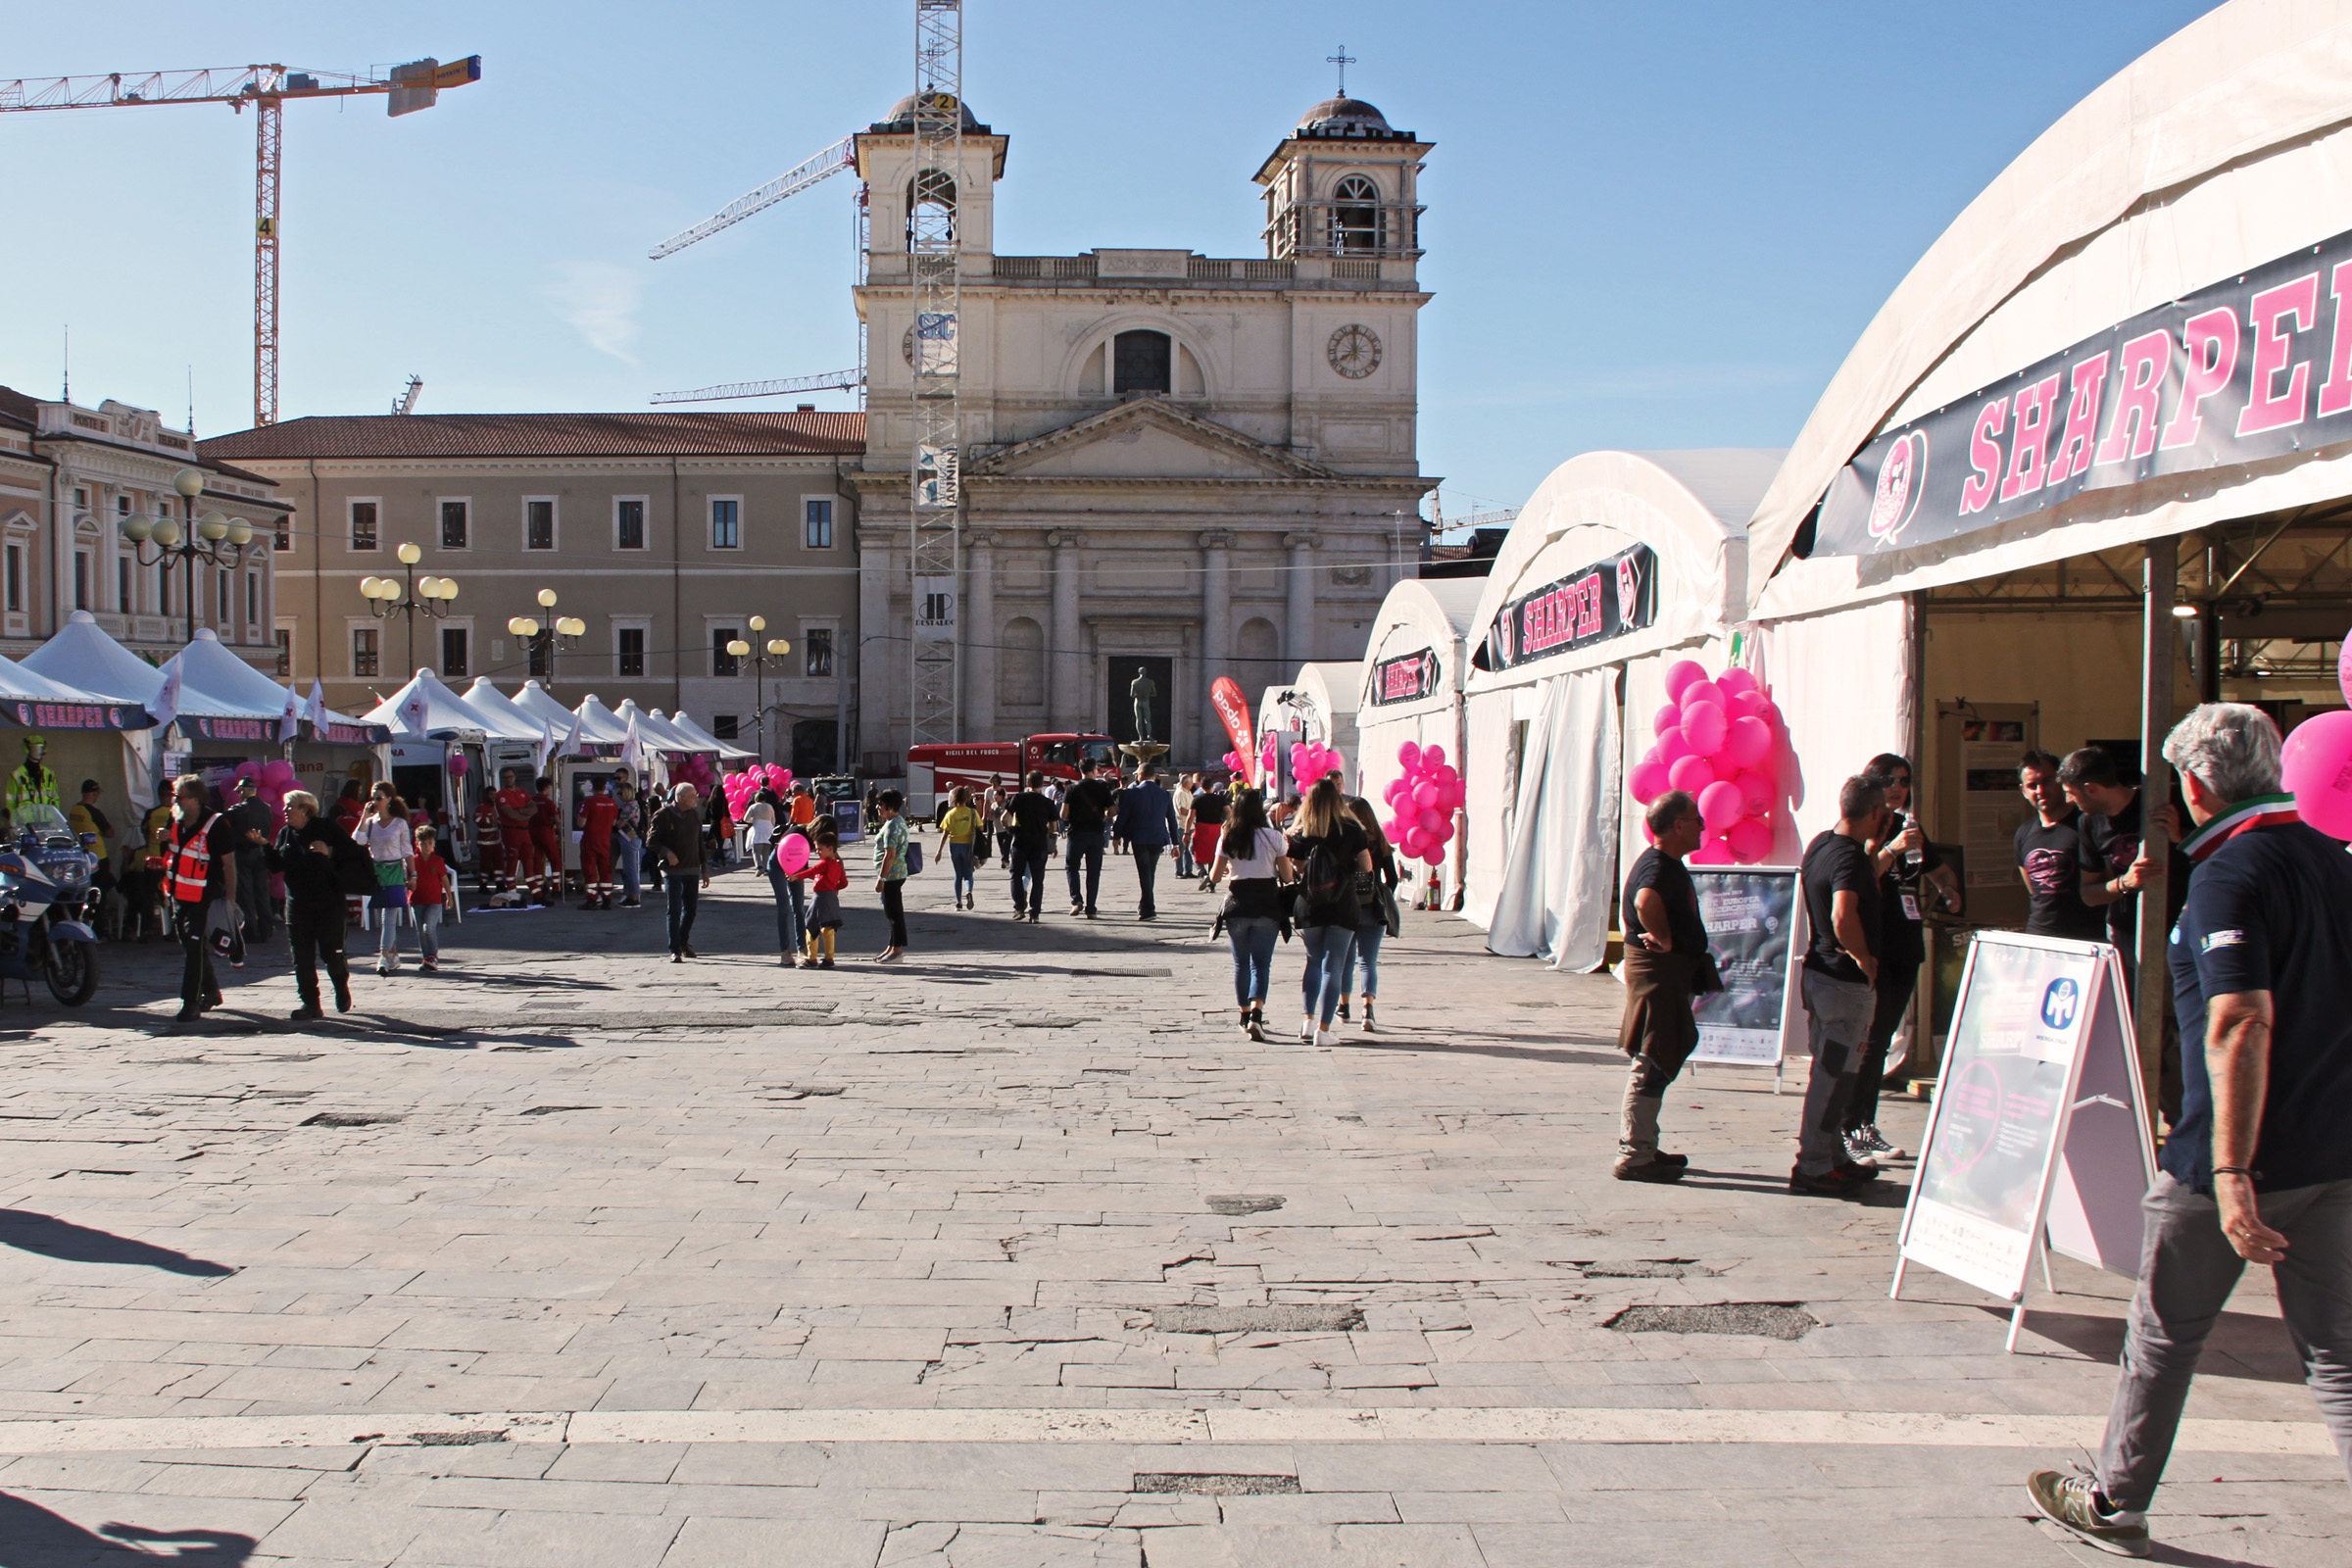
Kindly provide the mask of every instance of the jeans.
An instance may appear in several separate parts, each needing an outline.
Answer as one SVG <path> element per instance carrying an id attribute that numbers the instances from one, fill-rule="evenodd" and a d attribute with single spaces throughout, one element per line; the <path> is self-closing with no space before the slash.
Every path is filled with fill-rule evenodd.
<path id="1" fill-rule="evenodd" d="M 323 961 L 339 1004 L 349 1000 L 349 974 L 345 944 L 347 916 L 342 900 L 336 899 L 316 908 L 301 900 L 289 900 L 287 918 L 299 1000 L 306 1008 L 319 1006 L 318 966 Z"/>
<path id="2" fill-rule="evenodd" d="M 1876 995 L 1870 985 L 1833 978 L 1808 968 L 1802 974 L 1802 995 L 1808 1013 L 1812 1055 L 1800 1129 L 1797 1171 L 1809 1176 L 1826 1175 L 1847 1159 L 1843 1140 L 1845 1106 L 1851 1097 L 1876 1007 Z"/>
<path id="3" fill-rule="evenodd" d="M 1091 913 L 1096 910 L 1106 836 L 1102 830 L 1087 832 L 1073 830 L 1067 835 L 1065 868 L 1071 902 Z M 1082 858 L 1085 866 L 1085 887 L 1081 897 L 1080 878 Z"/>
<path id="4" fill-rule="evenodd" d="M 1155 914 L 1154 888 L 1156 869 L 1165 853 L 1165 845 L 1132 845 L 1140 887 L 1139 917 L 1149 917 Z"/>
<path id="5" fill-rule="evenodd" d="M 889 922 L 889 947 L 903 950 L 908 945 L 904 906 L 904 879 L 884 879 L 880 888 L 882 906 Z"/>
<path id="6" fill-rule="evenodd" d="M 372 911 L 377 923 L 378 933 L 379 958 L 397 958 L 400 948 L 400 932 L 403 909 L 383 906 Z"/>
<path id="7" fill-rule="evenodd" d="M 948 847 L 954 877 L 954 894 L 960 896 L 972 893 L 976 886 L 974 871 L 974 849 L 972 845 L 951 843 Z"/>
<path id="8" fill-rule="evenodd" d="M 1191 832 L 1180 827 L 1179 836 L 1176 842 L 1176 873 L 1180 879 L 1194 877 L 1198 869 L 1194 862 L 1191 851 Z"/>
<path id="9" fill-rule="evenodd" d="M 1875 1123 L 1886 1066 L 1893 1034 L 1898 1030 L 1915 992 L 1919 970 L 1916 964 L 1898 961 L 1883 963 L 1875 993 L 1874 1012 L 1858 1067 L 1857 1078 L 1841 1123 L 1848 1131 Z"/>
<path id="10" fill-rule="evenodd" d="M 644 845 L 641 839 L 616 833 L 612 837 L 613 852 L 624 896 L 628 901 L 635 902 L 641 899 L 642 885 L 642 863 Z"/>
<path id="11" fill-rule="evenodd" d="M 1352 974 L 1360 982 L 1352 986 L 1351 994 L 1373 999 L 1378 994 L 1378 956 L 1387 933 L 1386 924 L 1377 919 L 1372 923 L 1357 929 L 1350 969 Z"/>
<path id="12" fill-rule="evenodd" d="M 1343 997 L 1357 932 L 1350 926 L 1328 925 L 1298 928 L 1306 960 L 1302 978 L 1304 1016 L 1315 1019 L 1319 1027 L 1329 1028 Z"/>
<path id="13" fill-rule="evenodd" d="M 767 861 L 767 873 L 775 899 L 780 952 L 788 956 L 798 954 L 806 946 L 807 928 L 807 882 L 786 875 L 774 857 Z"/>
<path id="14" fill-rule="evenodd" d="M 2119 1374 L 2097 1469 L 2099 1488 L 2119 1507 L 2143 1511 L 2151 1501 L 2165 1468 L 2201 1350 L 2246 1265 L 2220 1230 L 2217 1203 L 2161 1171 L 2143 1198 L 2143 1251 Z M 2352 1180 L 2259 1195 L 2261 1219 L 2291 1243 L 2274 1272 L 2280 1312 L 2338 1452 L 2352 1474 Z"/>
<path id="15" fill-rule="evenodd" d="M 1238 1004 L 1247 1007 L 1264 1003 L 1270 988 L 1270 963 L 1279 936 L 1279 921 L 1271 916 L 1227 918 L 1225 928 L 1233 954 L 1235 990 Z"/>
<path id="16" fill-rule="evenodd" d="M 437 962 L 440 949 L 440 932 L 443 916 L 443 906 L 437 904 L 416 908 L 412 911 L 416 924 L 420 956 L 425 963 Z"/>
<path id="17" fill-rule="evenodd" d="M 1047 849 L 1041 844 L 1033 848 L 1011 847 L 1006 852 L 1009 870 L 1012 904 L 1015 913 L 1040 914 L 1043 901 L 1043 883 L 1046 872 Z"/>
<path id="18" fill-rule="evenodd" d="M 690 945 L 690 936 L 699 903 L 699 876 L 693 867 L 679 866 L 671 869 L 665 879 L 669 951 L 675 955 Z"/>

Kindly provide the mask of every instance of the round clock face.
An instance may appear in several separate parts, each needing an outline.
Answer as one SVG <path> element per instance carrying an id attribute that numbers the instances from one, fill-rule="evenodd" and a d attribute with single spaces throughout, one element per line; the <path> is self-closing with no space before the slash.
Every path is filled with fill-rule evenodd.
<path id="1" fill-rule="evenodd" d="M 1380 365 L 1382 349 L 1379 337 L 1368 327 L 1357 322 L 1339 327 L 1332 335 L 1327 346 L 1327 359 L 1332 368 L 1344 378 L 1360 379 L 1372 373 Z"/>

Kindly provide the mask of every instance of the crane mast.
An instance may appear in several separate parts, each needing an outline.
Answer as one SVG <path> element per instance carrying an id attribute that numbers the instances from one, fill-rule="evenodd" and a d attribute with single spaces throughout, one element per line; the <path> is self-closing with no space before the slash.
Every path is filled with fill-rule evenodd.
<path id="1" fill-rule="evenodd" d="M 963 177 L 960 69 L 961 0 L 916 0 L 915 172 L 908 239 L 915 313 L 912 395 L 914 438 L 910 470 L 911 678 L 909 692 L 909 744 L 918 745 L 958 740 L 958 636 L 961 425 L 959 401 L 960 236 L 957 182 Z"/>

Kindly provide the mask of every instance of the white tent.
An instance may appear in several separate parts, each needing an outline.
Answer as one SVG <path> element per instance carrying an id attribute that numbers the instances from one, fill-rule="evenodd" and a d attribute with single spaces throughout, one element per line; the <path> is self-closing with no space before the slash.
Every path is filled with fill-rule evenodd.
<path id="1" fill-rule="evenodd" d="M 189 714 L 215 714 L 263 720 L 275 724 L 287 710 L 290 692 L 222 646 L 213 627 L 198 627 L 192 640 L 158 671 L 166 678 L 176 668 L 180 677 L 179 710 Z"/>
<path id="2" fill-rule="evenodd" d="M 700 750 L 715 751 L 721 758 L 730 760 L 755 759 L 757 754 L 715 736 L 693 721 L 684 711 L 671 715 L 668 721 L 672 728 L 698 741 Z"/>
<path id="3" fill-rule="evenodd" d="M 419 668 L 413 679 L 363 716 L 368 721 L 388 725 L 397 740 L 419 741 L 435 739 L 536 738 L 508 735 L 513 722 L 504 715 L 486 714 L 450 688 L 428 669 Z"/>
<path id="4" fill-rule="evenodd" d="M 1486 583 L 1478 578 L 1405 579 L 1393 586 L 1376 615 L 1358 674 L 1357 746 L 1362 756 L 1350 758 L 1362 797 L 1380 804 L 1391 781 L 1399 776 L 1398 750 L 1405 743 L 1442 745 L 1452 764 L 1464 766 L 1462 684 L 1468 662 L 1470 629 Z M 1461 889 L 1461 856 L 1452 853 L 1440 868 L 1442 885 L 1450 892 Z"/>
<path id="5" fill-rule="evenodd" d="M 648 740 L 668 751 L 690 754 L 714 755 L 718 749 L 714 741 L 682 729 L 666 717 L 662 710 L 654 709 L 641 720 L 641 730 Z"/>
<path id="6" fill-rule="evenodd" d="M 1261 694 L 1256 735 L 1261 749 L 1269 732 L 1275 736 L 1283 778 L 1289 775 L 1289 747 L 1302 741 L 1318 741 L 1343 754 L 1342 784 L 1352 788 L 1362 760 L 1358 757 L 1356 715 L 1360 692 L 1357 663 L 1334 661 L 1301 663 L 1292 681 L 1270 683 Z"/>
<path id="7" fill-rule="evenodd" d="M 466 705 L 495 724 L 485 731 L 486 738 L 492 739 L 538 743 L 544 739 L 544 723 L 520 709 L 498 689 L 487 675 L 476 678 L 463 695 Z"/>
<path id="8" fill-rule="evenodd" d="M 591 693 L 573 712 L 580 721 L 581 736 L 584 743 L 602 746 L 617 746 L 625 743 L 627 723 Z"/>
<path id="9" fill-rule="evenodd" d="M 536 723 L 544 725 L 553 724 L 559 741 L 567 735 L 575 714 L 551 696 L 542 683 L 535 678 L 526 680 L 511 700 L 513 707 Z"/>

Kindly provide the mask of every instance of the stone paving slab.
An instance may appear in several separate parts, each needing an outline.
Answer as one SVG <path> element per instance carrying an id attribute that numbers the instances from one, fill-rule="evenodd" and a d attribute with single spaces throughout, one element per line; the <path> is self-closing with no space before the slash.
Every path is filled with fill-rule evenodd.
<path id="1" fill-rule="evenodd" d="M 1757 1071 L 1702 1066 L 1670 1094 L 1665 1124 L 1695 1169 L 1679 1189 L 1608 1182 L 1619 1066 L 1614 983 L 1492 956 L 1459 921 L 1418 913 L 1383 954 L 1382 1030 L 1322 1050 L 1241 1038 L 1206 899 L 1163 878 L 1162 918 L 1011 924 L 994 868 L 976 913 L 956 914 L 916 879 L 910 962 L 780 970 L 763 884 L 725 875 L 705 904 L 697 964 L 662 962 L 659 910 L 505 916 L 460 927 L 444 976 L 360 974 L 358 1013 L 297 1029 L 281 955 L 259 953 L 214 1019 L 176 1026 L 167 951 L 117 946 L 92 1007 L 0 1006 L 0 1564 L 144 1561 L 137 1531 L 177 1531 L 210 1561 L 399 1564 L 1273 1564 L 1846 1563 L 1866 1553 L 2008 1568 L 2087 1560 L 2025 1520 L 2021 1475 L 2096 1438 L 2129 1284 L 2063 1261 L 2010 1356 L 2003 1304 L 1926 1272 L 1886 1298 L 1901 1179 L 1857 1204 L 1783 1193 L 1797 1104 Z M 2301 1565 L 2328 1559 L 2352 1516 L 2263 1277 L 2250 1276 L 2217 1334 L 2156 1523 L 2180 1561 Z M 1793 1301 L 1818 1324 L 1793 1340 L 1612 1329 L 1626 1308 Z M 1296 1491 L 1160 1490 L 1159 1476 L 1272 1477 Z M 871 896 L 853 895 L 845 956 L 880 945 Z M 1298 961 L 1283 949 L 1271 1015 L 1285 1023 Z M 1104 909 L 1132 908 L 1132 872 L 1111 869 Z M 1898 1102 L 1889 1130 L 1915 1146 L 1924 1110 Z"/>

